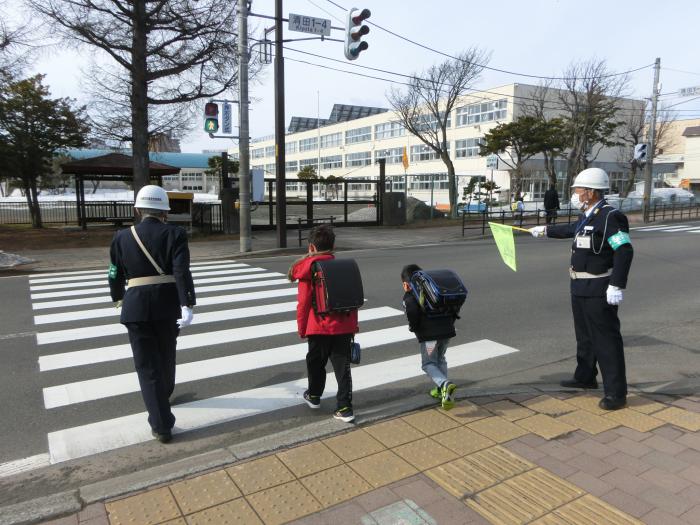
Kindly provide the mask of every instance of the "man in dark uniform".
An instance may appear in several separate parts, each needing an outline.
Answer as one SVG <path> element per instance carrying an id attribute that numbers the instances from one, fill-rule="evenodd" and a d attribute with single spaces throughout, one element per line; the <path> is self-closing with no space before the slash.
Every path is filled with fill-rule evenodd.
<path id="1" fill-rule="evenodd" d="M 172 413 L 169 400 L 175 385 L 176 340 L 180 329 L 191 324 L 195 295 L 193 281 L 189 266 L 190 262 L 187 235 L 183 228 L 166 223 L 169 201 L 164 188 L 150 185 L 142 188 L 136 197 L 135 208 L 142 220 L 137 226 L 117 232 L 111 244 L 110 255 L 109 281 L 111 297 L 117 307 L 122 306 L 120 321 L 127 328 L 141 390 L 153 436 L 163 444 L 171 440 L 175 417 Z"/>
<path id="2" fill-rule="evenodd" d="M 557 212 L 560 208 L 559 196 L 557 191 L 555 185 L 550 184 L 549 188 L 545 191 L 544 198 L 544 205 L 546 213 L 546 224 L 553 224 L 556 222 Z"/>
<path id="3" fill-rule="evenodd" d="M 628 221 L 625 215 L 607 203 L 603 197 L 604 190 L 609 188 L 608 174 L 600 168 L 589 168 L 578 174 L 573 185 L 572 206 L 584 212 L 575 224 L 539 226 L 530 229 L 532 235 L 538 238 L 546 236 L 552 238 L 574 238 L 570 267 L 572 306 L 577 344 L 577 367 L 572 380 L 563 380 L 561 386 L 575 388 L 598 388 L 596 363 L 600 365 L 605 395 L 598 405 L 604 410 L 615 410 L 626 406 L 627 387 L 623 343 L 618 315 L 618 306 L 622 301 L 633 256 L 633 250 L 630 242 Z"/>

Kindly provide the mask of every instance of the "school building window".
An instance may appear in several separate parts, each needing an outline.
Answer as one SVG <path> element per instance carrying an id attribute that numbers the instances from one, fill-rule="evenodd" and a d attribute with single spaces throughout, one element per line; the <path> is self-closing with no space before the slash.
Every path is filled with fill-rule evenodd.
<path id="1" fill-rule="evenodd" d="M 438 160 L 439 158 L 438 154 L 431 148 L 426 145 L 423 144 L 411 146 L 411 151 L 410 158 L 411 162 L 418 162 L 425 161 Z M 449 152 L 450 146 L 449 140 L 445 145 L 446 148 Z"/>
<path id="2" fill-rule="evenodd" d="M 379 159 L 383 158 L 386 159 L 386 164 L 398 164 L 402 163 L 403 155 L 403 150 L 402 146 L 397 148 L 394 148 L 378 150 L 375 150 L 375 164 L 377 164 Z"/>
<path id="3" fill-rule="evenodd" d="M 347 144 L 358 143 L 372 140 L 371 139 L 371 126 L 367 126 L 365 127 L 357 128 L 349 130 L 345 132 L 345 143 Z"/>
<path id="4" fill-rule="evenodd" d="M 325 148 L 336 147 L 342 145 L 342 132 L 335 133 L 321 136 L 321 149 Z"/>
<path id="5" fill-rule="evenodd" d="M 405 128 L 398 122 L 389 122 L 375 125 L 374 129 L 375 133 L 375 140 L 379 140 L 391 138 L 396 137 L 404 136 L 406 132 Z"/>
<path id="6" fill-rule="evenodd" d="M 265 148 L 255 148 L 251 150 L 251 158 L 255 159 L 262 158 L 265 156 Z"/>
<path id="7" fill-rule="evenodd" d="M 276 173 L 276 166 L 275 162 L 270 164 L 266 164 L 265 167 L 265 175 L 275 175 Z"/>
<path id="8" fill-rule="evenodd" d="M 342 168 L 342 156 L 340 155 L 321 157 L 321 165 L 322 169 L 327 169 Z"/>
<path id="9" fill-rule="evenodd" d="M 295 173 L 299 172 L 298 161 L 294 160 L 295 161 L 286 161 L 285 168 L 285 172 L 288 173 Z"/>
<path id="10" fill-rule="evenodd" d="M 345 156 L 345 163 L 346 167 L 356 167 L 370 165 L 371 163 L 371 154 L 370 150 L 365 152 L 359 152 L 347 154 Z"/>
<path id="11" fill-rule="evenodd" d="M 457 126 L 470 125 L 506 119 L 507 113 L 507 99 L 501 99 L 499 100 L 473 104 L 461 107 L 456 110 L 457 120 Z"/>
<path id="12" fill-rule="evenodd" d="M 416 190 L 430 190 L 431 186 L 436 190 L 444 190 L 448 189 L 448 178 L 447 174 L 424 174 L 422 175 L 412 176 L 408 177 L 409 185 L 409 189 Z"/>
<path id="13" fill-rule="evenodd" d="M 299 140 L 299 151 L 301 152 L 313 150 L 317 150 L 318 144 L 317 137 L 313 137 L 311 138 L 303 139 Z"/>
<path id="14" fill-rule="evenodd" d="M 455 151 L 455 157 L 458 158 L 480 157 L 480 145 L 484 139 L 481 137 L 476 137 L 478 138 L 473 138 L 458 140 L 455 143 L 456 150 Z"/>
<path id="15" fill-rule="evenodd" d="M 269 146 L 266 146 L 265 149 L 265 156 L 268 157 L 274 157 L 275 155 L 275 146 L 273 145 Z"/>
<path id="16" fill-rule="evenodd" d="M 285 153 L 289 154 L 296 153 L 297 151 L 297 141 L 294 141 L 290 142 L 286 142 L 285 145 Z"/>
<path id="17" fill-rule="evenodd" d="M 418 127 L 420 130 L 435 129 L 441 129 L 437 119 L 434 114 L 430 113 L 431 114 L 423 114 L 418 117 Z M 446 124 L 446 128 L 451 128 L 451 112 L 447 116 Z M 439 117 L 441 122 L 444 117 L 444 112 L 440 112 Z"/>
<path id="18" fill-rule="evenodd" d="M 317 172 L 318 170 L 318 160 L 317 158 L 314 158 L 310 159 L 303 159 L 299 161 L 299 168 L 300 170 L 308 166 L 309 166 L 313 167 Z"/>

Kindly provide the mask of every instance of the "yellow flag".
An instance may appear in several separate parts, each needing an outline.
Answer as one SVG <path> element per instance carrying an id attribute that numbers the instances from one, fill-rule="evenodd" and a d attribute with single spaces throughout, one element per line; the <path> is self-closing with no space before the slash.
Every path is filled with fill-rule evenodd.
<path id="1" fill-rule="evenodd" d="M 403 149 L 402 161 L 404 169 L 405 171 L 409 166 L 409 161 L 407 153 L 407 149 L 405 145 Z"/>
<path id="2" fill-rule="evenodd" d="M 489 223 L 493 236 L 493 237 L 504 263 L 514 271 L 517 271 L 515 245 L 513 233 L 513 229 L 511 226 L 490 222 Z"/>

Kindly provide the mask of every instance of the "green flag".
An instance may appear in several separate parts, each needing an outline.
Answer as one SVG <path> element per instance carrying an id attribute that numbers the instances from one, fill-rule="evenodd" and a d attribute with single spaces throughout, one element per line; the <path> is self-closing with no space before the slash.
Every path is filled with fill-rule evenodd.
<path id="1" fill-rule="evenodd" d="M 514 271 L 517 271 L 515 246 L 513 233 L 513 229 L 511 226 L 490 222 L 489 223 L 493 237 L 504 263 Z"/>

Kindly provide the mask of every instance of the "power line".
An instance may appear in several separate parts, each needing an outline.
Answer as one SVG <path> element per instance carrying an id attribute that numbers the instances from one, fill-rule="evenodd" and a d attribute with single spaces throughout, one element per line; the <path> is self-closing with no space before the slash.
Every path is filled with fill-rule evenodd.
<path id="1" fill-rule="evenodd" d="M 675 72 L 687 74 L 700 76 L 700 72 L 695 72 L 682 70 L 671 68 L 666 67 L 662 67 L 662 69 Z"/>
<path id="2" fill-rule="evenodd" d="M 420 43 L 410 39 L 386 28 L 374 22 L 367 20 L 368 23 L 398 38 L 422 48 L 451 59 L 462 61 L 462 59 Z M 484 64 L 473 63 L 475 65 L 483 68 L 489 70 L 516 76 L 546 80 L 570 80 L 575 79 L 572 77 L 562 77 L 535 75 L 516 72 L 488 66 Z M 608 78 L 625 75 L 652 67 L 655 64 L 648 64 L 643 66 L 625 71 L 600 76 L 599 78 Z M 349 11 L 332 0 L 325 0 L 346 12 Z M 581 81 L 587 77 L 580 77 Z"/>
<path id="3" fill-rule="evenodd" d="M 666 107 L 666 109 L 691 102 L 695 100 L 696 100 L 700 99 L 700 96 L 697 96 L 674 104 Z M 698 111 L 696 110 L 690 110 L 693 111 Z"/>

